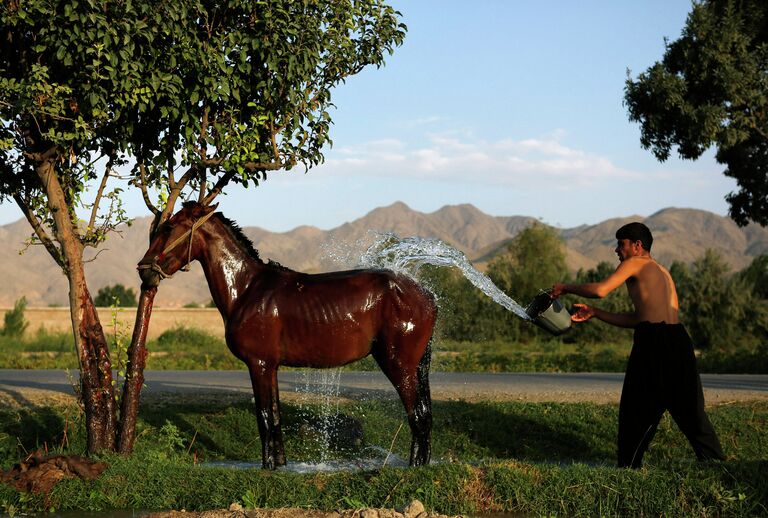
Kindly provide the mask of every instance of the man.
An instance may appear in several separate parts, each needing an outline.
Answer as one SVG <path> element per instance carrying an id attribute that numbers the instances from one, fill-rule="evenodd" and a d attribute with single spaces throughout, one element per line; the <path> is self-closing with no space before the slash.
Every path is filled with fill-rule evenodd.
<path id="1" fill-rule="evenodd" d="M 617 246 L 615 250 L 620 262 L 615 272 L 603 281 L 583 284 L 555 284 L 550 295 L 554 298 L 569 293 L 588 298 L 602 298 L 622 284 L 626 285 L 635 309 L 633 313 L 613 313 L 585 304 L 574 304 L 575 312 L 571 317 L 573 322 L 585 322 L 593 317 L 616 326 L 634 328 L 634 342 L 627 366 L 619 410 L 618 463 L 620 467 L 639 467 L 664 411 L 668 410 L 692 446 L 699 460 L 725 459 L 716 434 L 704 410 L 704 400 L 691 340 L 678 318 L 678 300 L 673 280 L 668 271 L 651 257 L 652 234 L 645 224 L 635 222 L 623 226 L 616 232 Z"/>

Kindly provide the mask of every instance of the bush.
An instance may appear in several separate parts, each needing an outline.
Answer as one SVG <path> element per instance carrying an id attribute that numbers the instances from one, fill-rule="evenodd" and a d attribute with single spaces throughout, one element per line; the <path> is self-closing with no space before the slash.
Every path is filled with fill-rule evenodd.
<path id="1" fill-rule="evenodd" d="M 123 307 L 135 307 L 138 305 L 135 291 L 131 288 L 127 288 L 120 283 L 115 285 L 102 287 L 98 292 L 94 302 L 97 307 L 108 307 L 112 306 Z"/>
<path id="2" fill-rule="evenodd" d="M 25 320 L 24 313 L 27 306 L 27 301 L 25 297 L 23 297 L 15 302 L 13 309 L 5 313 L 4 318 L 4 326 L 2 330 L 2 335 L 10 337 L 21 337 L 24 333 L 28 326 L 28 322 Z"/>

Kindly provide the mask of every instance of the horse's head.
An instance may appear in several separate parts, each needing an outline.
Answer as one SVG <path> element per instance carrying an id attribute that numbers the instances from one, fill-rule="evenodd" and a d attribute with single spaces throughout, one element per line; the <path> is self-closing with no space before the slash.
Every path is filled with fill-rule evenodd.
<path id="1" fill-rule="evenodd" d="M 158 228 L 145 255 L 138 264 L 138 268 L 143 288 L 154 287 L 158 285 L 161 280 L 172 275 L 179 270 L 186 271 L 190 262 L 198 257 L 199 250 L 202 245 L 201 236 L 196 232 L 213 214 L 217 206 L 206 206 L 196 202 L 187 202 L 180 211 L 175 214 Z"/>

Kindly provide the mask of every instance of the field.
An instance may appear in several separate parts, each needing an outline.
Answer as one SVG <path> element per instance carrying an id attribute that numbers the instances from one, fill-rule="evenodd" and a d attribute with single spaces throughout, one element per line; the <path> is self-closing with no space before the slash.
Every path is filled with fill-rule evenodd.
<path id="1" fill-rule="evenodd" d="M 503 341 L 463 342 L 444 340 L 437 337 L 433 349 L 432 370 L 455 372 L 623 372 L 631 346 L 631 338 L 621 343 L 575 344 L 552 338 L 524 343 Z M 200 309 L 154 311 L 147 348 L 149 352 L 147 368 L 156 370 L 241 369 L 245 367 L 229 351 L 224 341 L 220 318 L 216 310 Z M 27 369 L 77 369 L 77 364 L 71 332 L 66 329 L 68 313 L 57 308 L 57 312 L 37 313 L 24 337 L 14 338 L 0 335 L 0 368 Z M 754 349 L 735 349 L 731 352 L 707 351 L 699 356 L 699 371 L 710 373 L 768 373 L 768 344 Z M 133 312 L 129 310 L 112 313 L 103 309 L 102 321 L 113 352 L 124 352 L 130 340 Z M 374 370 L 378 368 L 370 357 L 345 368 L 363 370 Z M 51 314 L 55 314 L 59 324 L 54 325 Z M 121 363 L 113 361 L 114 366 L 119 369 Z"/>
<path id="2" fill-rule="evenodd" d="M 768 443 L 763 435 L 768 423 L 768 403 L 743 403 L 711 407 L 710 414 L 729 460 L 705 464 L 695 463 L 687 442 L 668 417 L 663 422 L 640 471 L 613 468 L 617 406 L 585 403 L 541 403 L 442 401 L 434 404 L 433 465 L 420 468 L 402 468 L 410 443 L 401 406 L 395 400 L 343 401 L 334 406 L 331 421 L 322 406 L 313 401 L 284 403 L 284 431 L 289 461 L 367 461 L 364 469 L 325 472 L 316 470 L 305 473 L 217 467 L 214 462 L 246 461 L 257 467 L 260 463 L 258 434 L 250 400 L 241 396 L 195 397 L 181 401 L 158 397 L 147 399 L 141 411 L 138 446 L 133 457 L 102 456 L 109 467 L 94 483 L 73 479 L 61 481 L 49 494 L 28 495 L 0 485 L 0 511 L 11 512 L 48 510 L 171 509 L 201 510 L 227 507 L 235 501 L 247 507 L 295 507 L 325 510 L 371 507 L 399 507 L 417 497 L 429 509 L 448 514 L 465 513 L 513 512 L 528 515 L 638 515 L 751 516 L 768 514 Z M 82 414 L 76 405 L 23 408 L 6 406 L 0 410 L 0 467 L 6 469 L 26 453 L 42 447 L 50 453 L 83 453 Z"/>
<path id="3" fill-rule="evenodd" d="M 153 309 L 149 334 L 150 339 L 155 338 L 167 330 L 180 327 L 192 327 L 216 337 L 223 337 L 224 330 L 221 316 L 216 308 L 171 308 L 157 307 Z M 28 323 L 28 333 L 33 334 L 38 333 L 41 329 L 50 334 L 71 333 L 70 311 L 68 307 L 25 307 L 23 317 Z M 131 330 L 135 320 L 135 308 L 118 308 L 102 307 L 97 309 L 102 325 L 107 333 L 114 334 L 116 325 L 119 330 Z M 14 308 L 0 308 L 0 316 Z"/>

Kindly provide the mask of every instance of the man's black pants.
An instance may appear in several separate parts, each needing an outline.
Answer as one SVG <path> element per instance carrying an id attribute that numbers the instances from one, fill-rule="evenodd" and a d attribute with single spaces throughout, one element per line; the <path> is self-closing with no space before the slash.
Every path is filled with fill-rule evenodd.
<path id="1" fill-rule="evenodd" d="M 703 392 L 690 337 L 682 324 L 672 324 L 643 322 L 635 328 L 634 343 L 627 366 L 619 410 L 618 461 L 620 467 L 640 467 L 645 452 L 656 431 L 664 411 L 668 410 L 680 429 L 687 438 L 699 460 L 725 459 L 717 436 L 705 412 Z"/>

